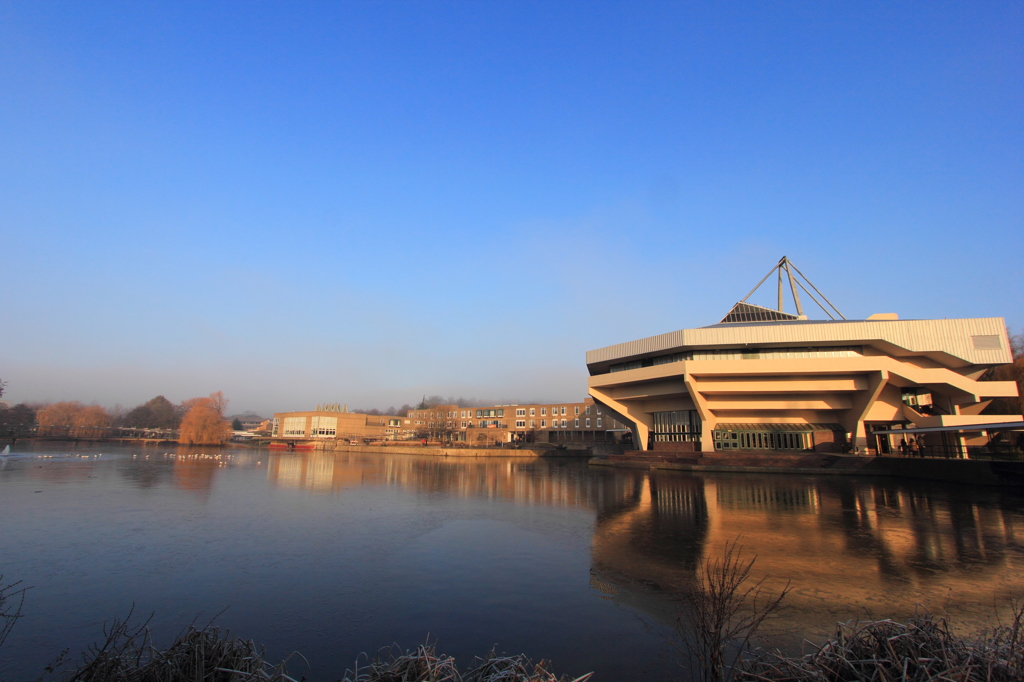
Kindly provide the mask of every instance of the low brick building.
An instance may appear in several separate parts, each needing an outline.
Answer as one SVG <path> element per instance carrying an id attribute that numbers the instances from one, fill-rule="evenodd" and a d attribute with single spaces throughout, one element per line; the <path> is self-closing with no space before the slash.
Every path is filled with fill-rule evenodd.
<path id="1" fill-rule="evenodd" d="M 589 398 L 581 402 L 533 404 L 516 404 L 475 407 L 461 407 L 457 405 L 440 405 L 409 411 L 409 418 L 418 436 L 432 440 L 483 446 L 508 443 L 578 443 L 615 442 L 630 435 L 625 426 Z"/>
<path id="2" fill-rule="evenodd" d="M 349 412 L 341 405 L 318 405 L 316 410 L 275 413 L 271 429 L 271 447 L 302 449 L 314 449 L 321 443 L 344 441 L 364 442 L 369 441 L 410 439 L 414 437 L 411 420 L 405 417 L 367 414 Z"/>

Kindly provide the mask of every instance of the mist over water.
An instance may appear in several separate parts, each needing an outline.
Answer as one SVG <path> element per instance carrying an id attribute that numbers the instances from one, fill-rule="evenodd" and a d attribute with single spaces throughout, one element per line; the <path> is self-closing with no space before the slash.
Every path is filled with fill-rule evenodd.
<path id="1" fill-rule="evenodd" d="M 358 655 L 392 643 L 413 648 L 428 636 L 462 664 L 491 648 L 551 660 L 559 673 L 597 672 L 597 680 L 658 679 L 678 673 L 672 636 L 675 600 L 687 590 L 702 557 L 719 556 L 726 543 L 739 537 L 747 555 L 758 555 L 753 574 L 777 588 L 790 580 L 793 590 L 768 642 L 798 651 L 802 637 L 817 640 L 831 633 L 835 622 L 856 617 L 905 618 L 921 607 L 947 613 L 966 629 L 993 624 L 993 604 L 1024 595 L 1024 496 L 1010 490 L 871 479 L 626 471 L 592 468 L 582 460 L 472 459 L 226 450 L 136 448 L 30 449 L 18 444 L 0 468 L 0 573 L 29 587 L 21 619 L 0 653 L 0 679 L 32 679 L 66 647 L 74 654 L 101 636 L 102 623 L 133 611 L 139 620 L 149 616 L 160 645 L 191 622 L 215 624 L 266 646 L 271 661 L 300 650 L 312 668 L 295 659 L 289 671 L 315 681 L 337 679 Z"/>

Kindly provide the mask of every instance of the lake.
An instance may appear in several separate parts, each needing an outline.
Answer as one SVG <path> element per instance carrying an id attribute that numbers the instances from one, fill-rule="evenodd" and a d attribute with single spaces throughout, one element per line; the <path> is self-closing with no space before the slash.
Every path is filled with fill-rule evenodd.
<path id="1" fill-rule="evenodd" d="M 791 584 L 786 609 L 772 625 L 766 642 L 798 653 L 803 638 L 817 641 L 833 632 L 835 623 L 855 618 L 906 618 L 922 607 L 946 614 L 965 630 L 992 625 L 995 606 L 1024 597 L 1024 495 L 1021 491 L 865 478 L 652 472 L 591 467 L 580 459 L 467 459 L 338 453 L 270 453 L 265 450 L 52 445 L 19 445 L 0 467 L 0 574 L 29 587 L 20 619 L 0 653 L 0 679 L 34 679 L 65 647 L 76 653 L 101 636 L 104 623 L 133 611 L 138 622 L 152 615 L 151 625 L 161 645 L 190 623 L 210 621 L 265 646 L 272 662 L 299 650 L 311 667 L 294 658 L 288 672 L 317 682 L 338 679 L 359 655 L 393 643 L 410 649 L 428 638 L 462 664 L 492 648 L 550 660 L 558 674 L 596 671 L 595 680 L 665 679 L 680 673 L 673 623 L 678 597 L 685 592 L 702 558 L 720 556 L 726 544 L 739 538 L 745 556 L 756 557 L 753 574 L 775 589 Z"/>

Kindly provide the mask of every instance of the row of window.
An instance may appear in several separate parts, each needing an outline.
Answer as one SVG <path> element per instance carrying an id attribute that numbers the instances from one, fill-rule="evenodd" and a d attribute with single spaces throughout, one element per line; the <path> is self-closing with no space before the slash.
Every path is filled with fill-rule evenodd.
<path id="1" fill-rule="evenodd" d="M 474 412 L 477 419 L 483 418 L 504 417 L 504 408 L 490 408 L 483 409 L 441 412 L 413 412 L 410 416 L 421 419 L 426 418 L 438 418 L 445 417 L 452 419 L 457 417 L 461 419 L 474 419 Z M 527 408 L 516 408 L 515 417 L 526 417 L 528 412 L 531 417 L 537 416 L 538 409 L 541 416 L 547 416 L 549 409 L 552 416 L 559 415 L 567 415 L 569 407 L 565 406 L 551 406 L 553 407 Z M 574 415 L 579 417 L 581 410 L 579 405 L 571 407 Z M 585 406 L 584 411 L 587 416 L 591 415 L 592 406 Z M 596 408 L 596 414 L 601 415 L 600 408 Z M 416 424 L 423 424 L 419 420 Z"/>
<path id="2" fill-rule="evenodd" d="M 713 430 L 713 437 L 716 450 L 732 449 L 755 450 L 808 450 L 813 448 L 813 441 L 810 433 L 791 432 L 735 432 L 719 430 Z"/>
<path id="3" fill-rule="evenodd" d="M 839 346 L 835 347 L 815 347 L 744 349 L 696 350 L 610 365 L 610 372 L 624 371 L 682 361 L 761 359 L 792 359 L 815 358 L 853 357 L 863 355 L 863 348 L 859 346 Z"/>
<path id="4" fill-rule="evenodd" d="M 523 420 L 516 420 L 515 427 L 520 429 L 527 428 L 538 428 L 537 420 Z M 476 424 L 476 428 L 486 428 L 491 425 L 503 428 L 506 426 L 498 420 L 482 420 Z M 565 419 L 559 420 L 554 418 L 550 423 L 550 428 L 569 428 L 569 420 Z M 463 421 L 459 423 L 462 429 L 474 427 L 474 421 Z M 539 420 L 539 428 L 548 428 L 548 420 L 544 419 Z M 582 420 L 585 424 L 584 428 L 592 428 L 592 420 L 589 418 Z M 578 418 L 573 420 L 573 428 L 581 428 L 581 419 Z M 603 418 L 596 418 L 596 428 L 603 428 Z"/>
<path id="5" fill-rule="evenodd" d="M 564 419 L 560 420 L 551 420 L 551 428 L 568 428 L 568 420 Z M 516 428 L 527 428 L 527 420 L 518 420 L 516 423 Z M 581 428 L 581 420 L 577 418 L 573 420 L 573 428 Z M 585 428 L 591 428 L 591 418 L 585 418 Z M 596 428 L 602 428 L 602 418 L 596 418 Z M 540 428 L 547 428 L 548 420 L 540 420 Z M 536 420 L 529 420 L 529 428 L 536 428 Z"/>

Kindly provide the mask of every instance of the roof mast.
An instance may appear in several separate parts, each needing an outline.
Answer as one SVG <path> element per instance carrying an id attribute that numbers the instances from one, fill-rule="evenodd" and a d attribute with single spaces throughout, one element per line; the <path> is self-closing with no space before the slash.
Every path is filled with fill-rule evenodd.
<path id="1" fill-rule="evenodd" d="M 734 305 L 728 314 L 722 319 L 721 323 L 768 321 L 788 321 L 807 320 L 800 298 L 799 289 L 803 290 L 833 321 L 837 314 L 840 319 L 847 320 L 842 314 L 798 268 L 784 255 L 778 262 L 741 301 Z M 774 310 L 746 302 L 773 273 L 777 274 L 778 308 Z M 791 294 L 797 311 L 795 315 L 784 312 L 784 291 L 783 270 L 785 270 Z M 825 303 L 820 302 L 810 290 L 817 293 Z"/>

